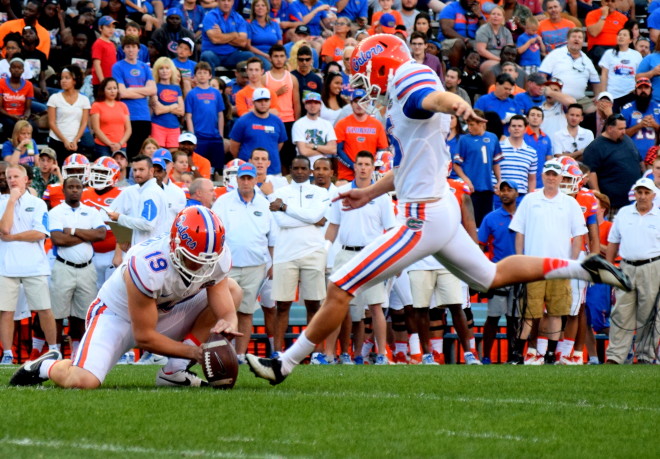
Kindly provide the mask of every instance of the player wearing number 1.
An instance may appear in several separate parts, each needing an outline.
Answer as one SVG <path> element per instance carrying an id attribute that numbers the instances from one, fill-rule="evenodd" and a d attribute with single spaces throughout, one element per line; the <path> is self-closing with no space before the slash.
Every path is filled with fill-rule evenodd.
<path id="1" fill-rule="evenodd" d="M 372 242 L 331 276 L 325 302 L 296 342 L 277 359 L 267 359 L 246 355 L 250 368 L 257 376 L 278 384 L 320 343 L 339 326 L 346 315 L 351 298 L 357 293 L 402 271 L 407 265 L 433 254 L 446 268 L 480 292 L 514 283 L 551 278 L 566 278 L 575 277 L 597 282 L 607 282 L 629 291 L 631 283 L 624 274 L 599 256 L 588 258 L 582 263 L 570 260 L 516 256 L 509 257 L 496 264 L 491 263 L 462 227 L 459 205 L 452 196 L 445 178 L 450 157 L 444 140 L 449 126 L 449 114 L 454 114 L 468 121 L 474 119 L 482 121 L 465 101 L 452 93 L 445 92 L 437 76 L 431 69 L 412 60 L 406 44 L 395 36 L 378 34 L 364 40 L 356 47 L 351 58 L 352 85 L 366 90 L 365 103 L 388 93 L 387 131 L 395 150 L 394 169 L 373 185 L 365 188 L 354 188 L 338 195 L 345 208 L 360 208 L 379 195 L 396 190 L 399 206 L 398 225 Z"/>
<path id="2" fill-rule="evenodd" d="M 237 335 L 237 318 L 233 299 L 230 293 L 227 274 L 231 266 L 231 253 L 224 245 L 225 233 L 220 219 L 210 210 L 201 206 L 192 206 L 183 210 L 177 215 L 169 234 L 147 240 L 131 248 L 123 263 L 103 286 L 89 308 L 87 315 L 87 328 L 74 359 L 58 361 L 59 353 L 52 351 L 33 361 L 27 362 L 13 376 L 9 384 L 21 386 L 38 384 L 50 379 L 60 387 L 91 389 L 100 386 L 108 372 L 128 349 L 138 346 L 144 350 L 172 357 L 157 375 L 156 384 L 164 386 L 199 386 L 207 384 L 188 370 L 190 363 L 202 361 L 200 343 L 205 342 L 210 332 Z"/>

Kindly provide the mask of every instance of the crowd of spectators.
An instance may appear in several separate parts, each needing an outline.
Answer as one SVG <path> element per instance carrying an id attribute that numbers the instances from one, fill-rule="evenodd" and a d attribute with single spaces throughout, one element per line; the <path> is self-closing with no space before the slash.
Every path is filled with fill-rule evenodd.
<path id="1" fill-rule="evenodd" d="M 471 103 L 488 122 L 464 121 L 454 115 L 448 128 L 437 127 L 439 135 L 445 135 L 453 165 L 448 174 L 464 192 L 484 250 L 496 259 L 515 253 L 535 253 L 541 244 L 534 237 L 568 239 L 561 256 L 607 252 L 609 227 L 620 209 L 640 226 L 656 228 L 645 250 L 629 250 L 627 229 L 618 227 L 612 241 L 628 266 L 660 265 L 660 161 L 657 157 L 660 112 L 660 0 L 642 6 L 630 0 L 496 0 L 375 0 L 216 0 L 28 0 L 0 4 L 0 118 L 3 161 L 0 166 L 1 219 L 0 224 L 0 281 L 10 278 L 12 295 L 0 304 L 0 331 L 5 363 L 12 361 L 9 317 L 21 302 L 36 314 L 34 349 L 55 345 L 50 302 L 38 302 L 34 289 L 43 283 L 44 267 L 17 272 L 4 255 L 19 250 L 49 250 L 52 266 L 51 289 L 59 342 L 63 318 L 71 317 L 71 340 L 79 339 L 82 304 L 90 299 L 89 285 L 101 285 L 129 247 L 168 229 L 177 212 L 190 203 L 211 206 L 217 196 L 235 192 L 235 197 L 221 201 L 229 206 L 256 205 L 254 215 L 273 212 L 258 238 L 263 257 L 238 255 L 233 272 L 249 295 L 240 308 L 242 329 L 249 330 L 257 296 L 275 262 L 272 310 L 265 313 L 272 350 L 281 351 L 296 283 L 286 271 L 301 258 L 302 296 L 310 318 L 325 292 L 317 285 L 325 263 L 323 240 L 343 239 L 325 233 L 326 217 L 316 215 L 339 186 L 354 182 L 359 170 L 387 171 L 393 166 L 383 105 L 364 106 L 362 89 L 350 87 L 350 57 L 357 42 L 374 33 L 395 34 L 408 45 L 413 59 L 435 71 L 445 87 Z M 510 336 L 509 361 L 580 363 L 585 339 L 591 362 L 598 362 L 592 335 L 606 329 L 611 301 L 603 291 L 571 300 L 561 286 L 528 288 L 528 295 L 539 296 L 538 289 L 552 290 L 544 316 L 543 301 L 520 315 L 510 303 L 526 294 L 519 288 L 493 294 L 508 300 L 488 314 L 484 362 L 489 362 L 496 316 L 506 315 L 510 327 L 522 316 L 524 335 Z M 577 200 L 585 225 L 600 228 L 599 244 L 570 242 L 585 237 L 575 218 L 555 232 L 551 224 L 537 234 L 524 234 L 536 207 L 552 209 L 544 214 L 544 222 L 559 208 Z M 634 328 L 657 347 L 660 315 L 646 303 Z M 51 216 L 20 221 L 26 205 L 15 188 L 45 203 Z M 591 320 L 567 348 L 560 318 L 568 315 Z M 575 180 L 595 205 L 590 214 L 576 189 L 558 201 L 563 181 Z M 406 329 L 412 337 L 407 352 L 420 363 L 416 349 L 439 350 L 417 338 L 430 334 Z M 630 338 L 619 323 L 614 363 L 623 363 Z M 85 288 L 68 281 L 65 295 L 52 283 L 84 268 Z M 378 357 L 385 355 L 380 315 L 371 308 L 363 322 L 378 321 Z M 100 218 L 133 231 L 129 240 L 114 239 L 113 226 L 99 225 Z M 492 221 L 511 221 L 519 239 L 495 229 Z M 341 349 L 367 359 L 371 344 L 368 331 L 361 349 Z M 637 360 L 650 362 L 657 349 L 645 342 Z M 471 328 L 460 342 L 476 355 Z M 431 312 L 432 333 L 446 320 Z M 401 318 L 391 313 L 395 336 L 401 332 Z M 227 242 L 243 247 L 249 232 Z M 637 307 L 636 300 L 626 296 L 624 307 Z M 470 323 L 469 307 L 465 315 L 453 321 Z M 234 222 L 225 222 L 230 232 L 241 231 Z M 320 348 L 314 363 L 327 362 Z M 293 204 L 297 196 L 316 203 Z M 522 336 L 530 337 L 526 359 Z M 577 309 L 555 302 L 579 302 Z M 286 239 L 274 245 L 277 232 Z M 368 242 L 342 246 L 360 248 Z M 526 212 L 516 220 L 516 208 Z M 39 283 L 21 280 L 37 276 Z M 238 344 L 243 354 L 248 342 Z M 217 212 L 230 219 L 225 208 Z"/>

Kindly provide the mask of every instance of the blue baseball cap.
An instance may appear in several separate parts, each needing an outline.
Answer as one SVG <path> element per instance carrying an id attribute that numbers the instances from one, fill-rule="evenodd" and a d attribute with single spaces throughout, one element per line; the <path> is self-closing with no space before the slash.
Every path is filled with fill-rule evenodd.
<path id="1" fill-rule="evenodd" d="M 104 16 L 100 18 L 98 22 L 99 27 L 102 26 L 108 26 L 112 24 L 116 24 L 118 22 L 115 20 L 110 16 Z"/>
<path id="2" fill-rule="evenodd" d="M 174 7 L 167 10 L 167 14 L 168 16 L 172 16 L 176 15 L 183 19 L 184 16 L 183 11 L 179 8 L 178 7 Z"/>
<path id="3" fill-rule="evenodd" d="M 167 165 L 167 164 L 164 158 L 160 157 L 159 158 L 156 157 L 152 158 L 153 167 L 154 166 L 159 165 L 164 171 L 166 169 Z"/>
<path id="4" fill-rule="evenodd" d="M 152 159 L 155 163 L 156 159 L 161 159 L 165 161 L 173 162 L 173 159 L 170 151 L 164 148 L 160 148 L 154 152 L 152 156 Z"/>
<path id="5" fill-rule="evenodd" d="M 366 92 L 365 90 L 360 88 L 356 88 L 355 90 L 354 88 L 351 98 L 351 100 L 360 99 L 366 96 Z"/>
<path id="6" fill-rule="evenodd" d="M 390 34 L 394 34 L 396 29 L 395 30 L 396 24 L 396 19 L 391 13 L 385 13 L 378 19 L 378 23 L 382 26 L 384 32 Z"/>
<path id="7" fill-rule="evenodd" d="M 244 163 L 238 168 L 237 173 L 237 177 L 246 176 L 250 176 L 256 179 L 257 173 L 256 167 L 253 164 L 249 163 Z"/>
<path id="8" fill-rule="evenodd" d="M 503 185 L 505 185 L 509 186 L 512 189 L 516 191 L 519 191 L 519 186 L 516 181 L 515 181 L 511 179 L 505 179 L 501 181 L 500 186 L 500 191 Z"/>
<path id="9" fill-rule="evenodd" d="M 309 92 L 305 95 L 304 99 L 304 103 L 312 101 L 313 102 L 317 102 L 321 103 L 322 101 L 321 96 L 319 93 L 313 92 Z"/>

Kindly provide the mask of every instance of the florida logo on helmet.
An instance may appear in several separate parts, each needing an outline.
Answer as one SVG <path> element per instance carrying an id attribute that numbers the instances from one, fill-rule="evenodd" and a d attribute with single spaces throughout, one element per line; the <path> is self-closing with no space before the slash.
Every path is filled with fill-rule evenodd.
<path id="1" fill-rule="evenodd" d="M 186 244 L 191 250 L 195 249 L 198 243 L 192 239 L 188 233 L 189 227 L 184 225 L 185 219 L 187 218 L 183 214 L 176 223 L 177 231 L 179 235 L 181 242 Z"/>
<path id="2" fill-rule="evenodd" d="M 361 51 L 353 60 L 352 65 L 353 63 L 353 71 L 358 72 L 363 65 L 374 56 L 384 52 L 384 47 L 380 43 L 365 51 Z"/>

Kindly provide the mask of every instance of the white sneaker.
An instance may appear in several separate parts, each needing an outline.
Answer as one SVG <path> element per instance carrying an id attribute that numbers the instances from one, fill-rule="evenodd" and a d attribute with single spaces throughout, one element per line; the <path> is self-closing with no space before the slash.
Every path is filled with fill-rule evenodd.
<path id="1" fill-rule="evenodd" d="M 318 352 L 314 352 L 311 357 L 310 364 L 315 365 L 328 365 L 330 364 L 327 359 L 327 358 L 324 353 Z"/>
<path id="2" fill-rule="evenodd" d="M 348 353 L 341 353 L 339 357 L 339 364 L 348 365 L 354 365 L 354 363 Z"/>
<path id="3" fill-rule="evenodd" d="M 482 362 L 471 352 L 465 352 L 464 355 L 465 363 L 468 365 L 482 365 Z"/>
<path id="4" fill-rule="evenodd" d="M 238 354 L 237 356 L 238 364 L 241 365 L 247 364 L 247 361 L 245 357 L 245 354 Z"/>
<path id="5" fill-rule="evenodd" d="M 13 356 L 9 355 L 3 355 L 1 362 L 0 360 L 0 365 L 12 365 L 13 363 Z"/>
<path id="6" fill-rule="evenodd" d="M 145 352 L 142 356 L 139 361 L 134 364 L 141 365 L 164 365 L 168 362 L 168 358 L 160 355 L 149 352 Z"/>
<path id="7" fill-rule="evenodd" d="M 158 373 L 156 379 L 156 386 L 174 386 L 178 387 L 183 386 L 199 387 L 208 385 L 208 383 L 200 378 L 194 373 L 187 370 L 182 370 L 169 374 L 164 373 L 163 369 L 161 368 Z"/>
<path id="8" fill-rule="evenodd" d="M 429 353 L 430 354 L 424 354 L 422 358 L 422 364 L 425 365 L 439 365 L 434 359 L 433 355 Z"/>

